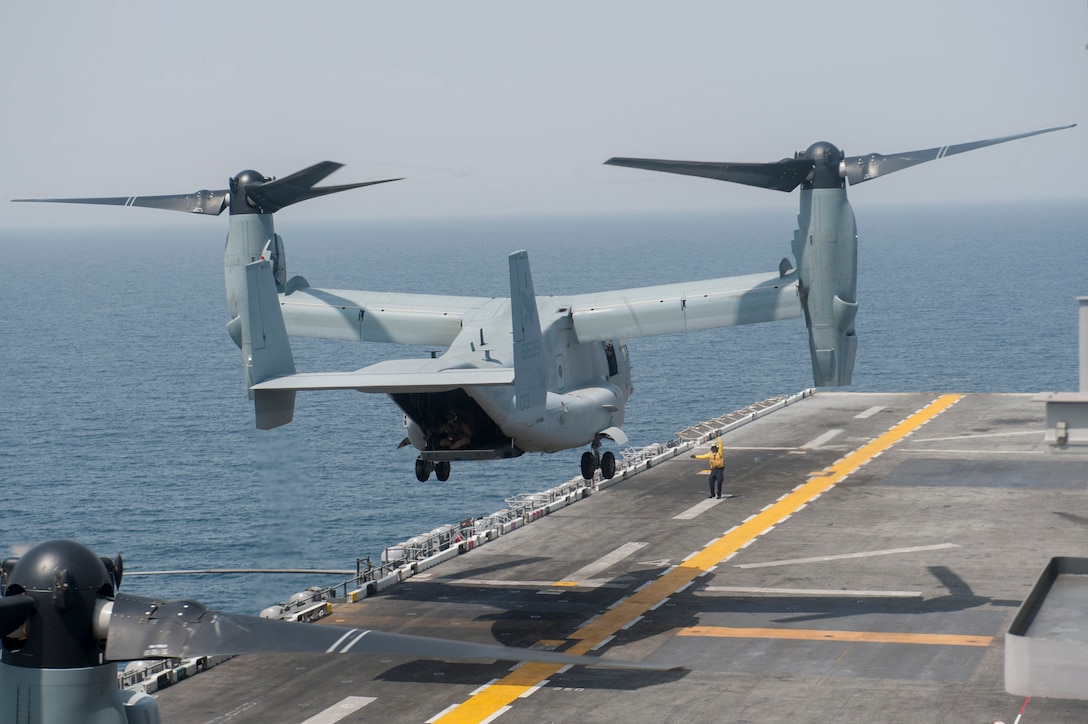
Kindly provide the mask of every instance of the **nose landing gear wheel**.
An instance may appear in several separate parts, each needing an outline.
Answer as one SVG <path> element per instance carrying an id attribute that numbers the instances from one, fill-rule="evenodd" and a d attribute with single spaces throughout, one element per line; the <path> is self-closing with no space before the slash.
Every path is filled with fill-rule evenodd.
<path id="1" fill-rule="evenodd" d="M 426 482 L 429 478 L 431 473 L 435 466 L 433 462 L 420 459 L 415 460 L 415 471 L 416 477 L 419 482 Z"/>

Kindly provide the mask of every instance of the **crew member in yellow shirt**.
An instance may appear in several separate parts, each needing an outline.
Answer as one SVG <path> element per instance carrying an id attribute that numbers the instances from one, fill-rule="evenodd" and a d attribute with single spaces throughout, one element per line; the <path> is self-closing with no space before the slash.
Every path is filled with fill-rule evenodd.
<path id="1" fill-rule="evenodd" d="M 722 495 L 722 487 L 724 479 L 724 459 L 723 450 L 719 436 L 716 443 L 712 445 L 710 452 L 699 455 L 691 455 L 692 458 L 701 459 L 708 459 L 710 467 L 709 484 L 710 493 L 709 497 L 721 499 Z"/>

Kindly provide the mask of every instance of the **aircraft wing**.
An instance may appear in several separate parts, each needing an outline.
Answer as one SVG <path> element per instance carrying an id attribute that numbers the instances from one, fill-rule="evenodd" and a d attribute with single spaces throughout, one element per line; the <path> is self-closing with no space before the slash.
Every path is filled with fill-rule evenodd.
<path id="1" fill-rule="evenodd" d="M 415 360 L 408 359 L 382 362 L 351 372 L 304 373 L 280 376 L 253 385 L 252 389 L 257 391 L 276 390 L 332 390 L 349 389 L 374 393 L 440 392 L 467 386 L 511 385 L 514 381 L 514 371 L 512 367 L 491 367 L 487 368 L 459 367 L 441 369 L 434 366 L 442 360 L 425 359 Z"/>
<path id="2" fill-rule="evenodd" d="M 569 305 L 574 331 L 578 342 L 601 341 L 616 338 L 631 338 L 797 318 L 801 315 L 796 273 L 783 269 L 781 273 L 767 273 L 602 292 L 563 298 L 563 302 Z"/>
<path id="3" fill-rule="evenodd" d="M 312 289 L 307 286 L 293 289 L 280 297 L 287 333 L 292 336 L 345 340 L 442 346 L 446 348 L 461 331 L 463 319 L 497 301 L 487 297 L 471 297 L 341 290 Z"/>
<path id="4" fill-rule="evenodd" d="M 577 342 L 584 342 L 657 335 L 796 318 L 802 314 L 796 291 L 796 274 L 766 273 L 550 298 L 560 307 L 569 307 Z M 462 330 L 464 322 L 475 315 L 492 316 L 508 300 L 499 298 L 316 289 L 303 287 L 280 297 L 288 335 L 354 341 L 387 342 L 448 347 Z M 313 386 L 296 389 L 362 389 L 345 378 L 335 385 L 330 377 L 327 387 Z M 353 373 L 327 373 L 331 375 L 360 375 L 363 371 Z"/>

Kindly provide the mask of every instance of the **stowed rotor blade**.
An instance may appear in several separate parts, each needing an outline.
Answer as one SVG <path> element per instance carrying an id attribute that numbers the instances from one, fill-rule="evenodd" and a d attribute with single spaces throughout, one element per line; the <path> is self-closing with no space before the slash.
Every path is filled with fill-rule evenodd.
<path id="1" fill-rule="evenodd" d="M 342 164 L 326 161 L 312 166 L 285 177 L 247 186 L 246 193 L 265 213 L 273 213 L 289 205 L 302 201 L 351 189 L 400 180 L 400 178 L 356 183 L 317 188 L 313 186 L 343 166 Z"/>
<path id="2" fill-rule="evenodd" d="M 677 161 L 639 158 L 612 157 L 605 164 L 703 177 L 788 192 L 797 187 L 813 171 L 813 162 L 809 159 L 784 159 L 778 162 L 764 163 L 729 163 Z"/>
<path id="3" fill-rule="evenodd" d="M 1074 127 L 1077 124 L 1071 124 L 991 139 L 889 155 L 874 153 L 861 156 L 852 156 L 844 158 L 844 174 L 852 185 L 907 168 L 918 164 L 977 149 L 1010 141 Z"/>
<path id="4" fill-rule="evenodd" d="M 20 594 L 0 597 L 0 636 L 6 636 L 20 627 L 27 619 L 34 607 L 34 602 L 31 596 L 24 593 Z"/>
<path id="5" fill-rule="evenodd" d="M 113 601 L 107 639 L 106 658 L 113 661 L 215 655 L 262 653 L 352 653 L 398 655 L 445 659 L 449 658 L 544 662 L 566 665 L 587 665 L 620 668 L 667 670 L 666 666 L 628 662 L 495 645 L 470 643 L 377 631 L 299 623 L 212 611 L 193 601 L 168 601 L 118 594 Z"/>
<path id="6" fill-rule="evenodd" d="M 227 206 L 229 195 L 227 190 L 202 190 L 195 193 L 180 195 L 144 196 L 84 198 L 12 199 L 16 202 L 40 202 L 130 206 L 144 207 L 201 214 L 219 215 Z"/>

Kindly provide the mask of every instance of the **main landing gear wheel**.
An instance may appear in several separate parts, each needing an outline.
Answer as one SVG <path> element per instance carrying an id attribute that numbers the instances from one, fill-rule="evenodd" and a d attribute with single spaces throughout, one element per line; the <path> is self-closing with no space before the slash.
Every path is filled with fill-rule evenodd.
<path id="1" fill-rule="evenodd" d="M 591 452 L 587 451 L 583 453 L 581 460 L 581 472 L 584 479 L 589 480 L 593 478 L 596 468 L 596 462 L 594 454 Z"/>
<path id="2" fill-rule="evenodd" d="M 607 451 L 602 455 L 600 467 L 602 475 L 605 479 L 611 479 L 615 476 L 616 463 L 615 456 L 611 451 Z"/>
<path id="3" fill-rule="evenodd" d="M 417 459 L 415 462 L 415 471 L 416 477 L 419 482 L 426 482 L 429 478 L 432 471 L 435 467 L 433 462 L 421 459 Z M 448 476 L 448 469 L 447 471 L 447 478 Z"/>
<path id="4" fill-rule="evenodd" d="M 613 479 L 616 469 L 616 462 L 614 454 L 610 451 L 605 452 L 603 456 L 598 452 L 601 445 L 599 436 L 591 445 L 594 450 L 583 453 L 581 460 L 581 472 L 584 479 L 591 480 L 599 468 L 604 479 Z"/>
<path id="5" fill-rule="evenodd" d="M 448 461 L 442 461 L 435 463 L 434 467 L 436 476 L 439 481 L 444 482 L 448 480 L 451 472 L 451 463 Z"/>

